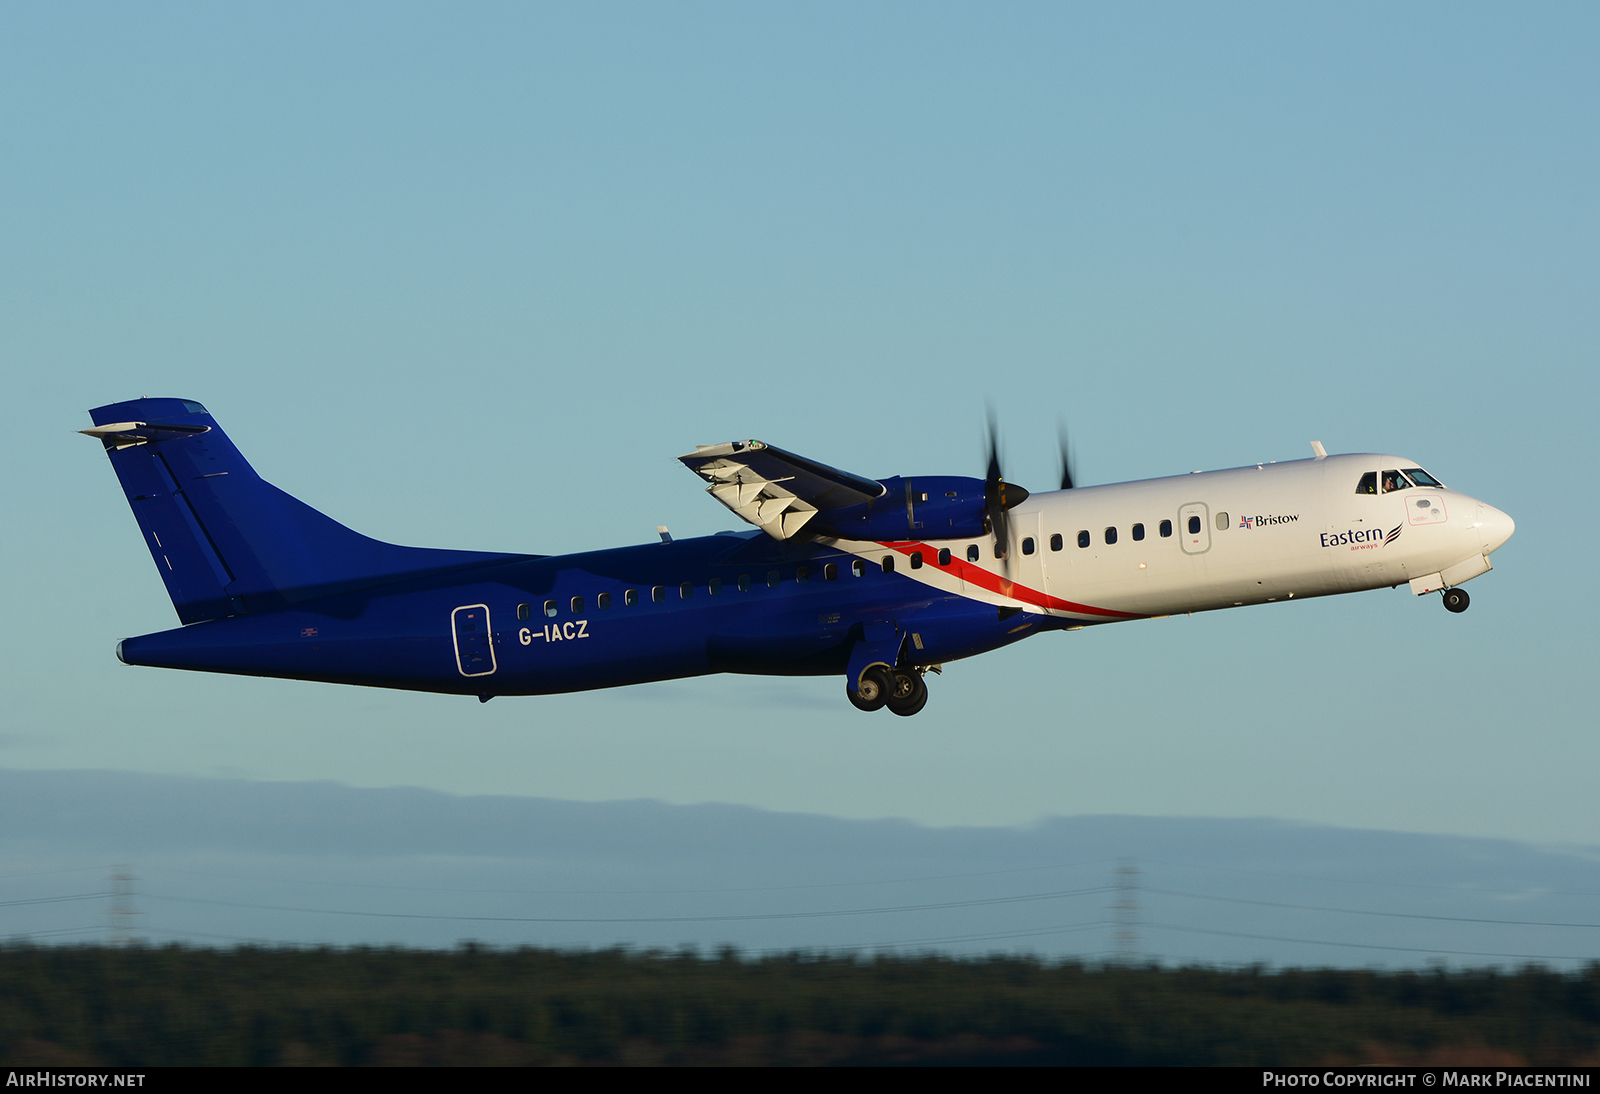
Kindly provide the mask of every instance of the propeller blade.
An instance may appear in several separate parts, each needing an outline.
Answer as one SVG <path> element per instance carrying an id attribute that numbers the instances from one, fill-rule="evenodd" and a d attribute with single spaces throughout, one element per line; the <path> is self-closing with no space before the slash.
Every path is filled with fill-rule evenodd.
<path id="1" fill-rule="evenodd" d="M 986 436 L 987 458 L 984 492 L 984 505 L 985 521 L 994 540 L 994 548 L 996 557 L 1009 562 L 1009 523 L 1006 517 L 1004 502 L 1004 485 L 998 448 L 998 433 L 994 408 L 990 406 L 987 412 Z"/>
<path id="2" fill-rule="evenodd" d="M 1074 460 L 1071 453 L 1067 428 L 1064 422 L 1059 422 L 1058 426 L 1059 458 L 1061 473 L 1061 490 L 1068 490 L 1073 489 L 1075 485 L 1073 471 Z"/>
<path id="3" fill-rule="evenodd" d="M 1006 573 L 1009 577 L 1011 560 L 1011 538 L 1008 511 L 1026 499 L 1030 493 L 1019 486 L 1005 482 L 1003 477 L 998 446 L 998 433 L 992 406 L 988 415 L 987 442 L 988 456 L 985 480 L 985 519 L 990 533 L 994 538 L 996 556 L 1005 562 Z"/>

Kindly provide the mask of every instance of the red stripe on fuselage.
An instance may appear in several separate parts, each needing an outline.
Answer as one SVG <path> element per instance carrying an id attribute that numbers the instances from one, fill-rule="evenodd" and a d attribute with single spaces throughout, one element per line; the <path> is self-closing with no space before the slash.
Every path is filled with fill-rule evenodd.
<path id="1" fill-rule="evenodd" d="M 937 549 L 920 542 L 890 542 L 876 541 L 883 547 L 908 556 L 915 551 L 925 552 L 925 564 L 953 573 L 967 583 L 1015 600 L 1048 609 L 1113 619 L 1137 619 L 1146 617 L 1137 613 L 1131 613 L 1081 604 L 1061 599 L 1006 578 L 952 555 L 949 566 L 937 566 Z M 933 562 L 926 561 L 931 555 Z"/>

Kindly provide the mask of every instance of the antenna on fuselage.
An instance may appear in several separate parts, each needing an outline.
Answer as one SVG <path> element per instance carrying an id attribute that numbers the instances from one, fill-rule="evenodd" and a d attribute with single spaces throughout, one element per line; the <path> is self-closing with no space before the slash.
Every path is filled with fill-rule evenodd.
<path id="1" fill-rule="evenodd" d="M 1326 459 L 1328 455 L 1321 441 L 1314 440 L 1310 442 L 1316 460 Z"/>
<path id="2" fill-rule="evenodd" d="M 672 537 L 667 526 L 657 526 L 656 530 L 663 544 L 668 544 L 672 542 Z"/>

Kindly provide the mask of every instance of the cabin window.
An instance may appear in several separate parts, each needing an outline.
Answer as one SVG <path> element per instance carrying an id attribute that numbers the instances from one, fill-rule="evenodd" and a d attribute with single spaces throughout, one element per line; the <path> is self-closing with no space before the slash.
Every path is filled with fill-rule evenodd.
<path id="1" fill-rule="evenodd" d="M 1050 548 L 1052 552 L 1058 552 L 1063 549 L 1064 540 L 1061 534 L 1057 533 L 1051 535 L 1050 542 Z"/>
<path id="2" fill-rule="evenodd" d="M 652 599 L 654 603 L 664 603 L 666 598 L 666 587 L 657 585 L 652 587 Z"/>
<path id="3" fill-rule="evenodd" d="M 1230 527 L 1229 514 L 1225 511 L 1216 513 L 1214 520 L 1217 531 L 1226 531 Z"/>
<path id="4" fill-rule="evenodd" d="M 1132 526 L 1131 533 L 1133 541 L 1143 541 L 1145 538 L 1145 526 L 1141 523 L 1137 523 Z"/>
<path id="5" fill-rule="evenodd" d="M 914 570 L 919 569 L 923 566 L 923 556 L 921 552 L 912 552 L 909 557 L 910 561 L 910 568 Z"/>
<path id="6" fill-rule="evenodd" d="M 583 596 L 573 596 L 570 601 L 571 611 L 576 615 L 583 615 L 585 608 L 585 601 Z"/>
<path id="7" fill-rule="evenodd" d="M 809 583 L 810 571 L 807 566 L 802 565 L 796 568 L 796 582 L 800 584 Z"/>
<path id="8" fill-rule="evenodd" d="M 1107 545 L 1111 545 L 1116 543 L 1118 538 L 1118 532 L 1115 526 L 1105 528 L 1104 533 L 1104 540 Z"/>
<path id="9" fill-rule="evenodd" d="M 937 557 L 938 563 L 941 567 L 949 566 L 951 562 L 951 552 L 947 547 L 939 550 Z"/>
<path id="10" fill-rule="evenodd" d="M 773 588 L 779 587 L 780 581 L 780 571 L 774 570 L 767 573 L 767 583 L 768 587 Z"/>
<path id="11" fill-rule="evenodd" d="M 544 616 L 553 618 L 557 616 L 558 612 L 557 602 L 552 599 L 544 601 Z"/>
<path id="12" fill-rule="evenodd" d="M 852 561 L 851 567 L 853 576 L 858 578 L 864 576 L 866 569 L 866 562 L 859 558 Z"/>
<path id="13" fill-rule="evenodd" d="M 1159 533 L 1161 537 L 1168 538 L 1172 536 L 1173 532 L 1173 526 L 1171 520 L 1162 520 L 1159 526 Z"/>
<path id="14" fill-rule="evenodd" d="M 1031 537 L 1025 537 L 1022 542 L 1021 546 L 1023 555 L 1032 555 L 1035 551 L 1035 540 Z"/>
<path id="15" fill-rule="evenodd" d="M 835 563 L 830 562 L 825 564 L 824 563 L 823 574 L 825 581 L 832 581 L 838 578 L 838 569 Z"/>
<path id="16" fill-rule="evenodd" d="M 722 590 L 722 579 L 714 577 L 710 579 L 708 591 L 710 595 L 715 596 L 720 594 Z"/>
<path id="17" fill-rule="evenodd" d="M 1377 491 L 1377 472 L 1369 471 L 1362 476 L 1356 489 L 1357 495 L 1375 495 Z"/>
<path id="18" fill-rule="evenodd" d="M 980 550 L 977 544 L 970 544 L 967 549 L 967 558 L 969 562 L 978 562 L 980 558 Z"/>
<path id="19" fill-rule="evenodd" d="M 750 591 L 752 587 L 752 580 L 750 574 L 740 574 L 737 583 L 739 591 L 744 592 Z"/>
<path id="20" fill-rule="evenodd" d="M 517 605 L 517 619 L 525 621 L 531 618 L 531 605 L 524 603 Z"/>
<path id="21" fill-rule="evenodd" d="M 624 595 L 624 599 L 625 605 L 630 607 L 639 605 L 639 593 L 637 589 L 626 589 Z"/>
<path id="22" fill-rule="evenodd" d="M 682 582 L 679 588 L 680 594 L 680 598 L 686 600 L 691 598 L 693 594 L 693 586 L 692 582 Z"/>
<path id="23" fill-rule="evenodd" d="M 1091 533 L 1087 530 L 1080 530 L 1077 536 L 1077 541 L 1079 548 L 1088 548 L 1092 541 Z"/>
<path id="24" fill-rule="evenodd" d="M 610 592 L 602 592 L 597 595 L 597 608 L 601 610 L 608 610 L 611 606 L 611 602 L 612 598 Z"/>
<path id="25" fill-rule="evenodd" d="M 1189 534 L 1199 534 L 1202 529 L 1202 525 L 1201 518 L 1197 515 L 1191 515 L 1188 519 L 1188 530 Z"/>
<path id="26" fill-rule="evenodd" d="M 895 568 L 894 555 L 884 555 L 881 561 L 881 568 L 883 573 L 893 573 Z"/>

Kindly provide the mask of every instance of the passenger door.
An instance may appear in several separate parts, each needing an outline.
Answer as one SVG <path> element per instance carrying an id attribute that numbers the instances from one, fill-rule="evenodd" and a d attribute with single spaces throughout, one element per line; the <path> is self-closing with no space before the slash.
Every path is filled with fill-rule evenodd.
<path id="1" fill-rule="evenodd" d="M 459 607 L 452 612 L 452 631 L 458 669 L 463 676 L 474 677 L 493 674 L 497 668 L 493 647 L 493 636 L 490 626 L 489 609 L 484 603 Z"/>
<path id="2" fill-rule="evenodd" d="M 1186 554 L 1197 555 L 1206 553 L 1210 547 L 1210 518 L 1208 506 L 1204 503 L 1194 502 L 1181 507 L 1179 511 L 1178 528 L 1182 549 Z"/>

